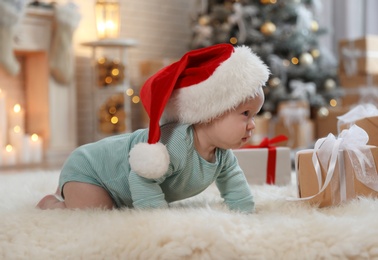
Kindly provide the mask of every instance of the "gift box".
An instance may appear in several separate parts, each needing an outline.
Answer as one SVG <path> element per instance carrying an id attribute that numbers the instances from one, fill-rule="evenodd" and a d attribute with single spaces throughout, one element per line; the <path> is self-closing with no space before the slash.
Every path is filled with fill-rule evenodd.
<path id="1" fill-rule="evenodd" d="M 277 114 L 281 117 L 286 117 L 290 116 L 294 113 L 296 117 L 305 118 L 309 118 L 310 116 L 310 106 L 308 101 L 304 100 L 292 100 L 288 101 L 283 101 L 278 104 L 277 110 Z M 301 111 L 299 112 L 294 112 L 296 111 Z"/>
<path id="2" fill-rule="evenodd" d="M 371 104 L 365 104 L 363 105 L 359 105 L 355 107 L 345 114 L 338 117 L 338 131 L 339 133 L 343 130 L 350 128 L 354 124 L 360 127 L 366 131 L 368 135 L 369 139 L 367 144 L 370 145 L 378 146 L 378 108 Z"/>
<path id="3" fill-rule="evenodd" d="M 369 35 L 364 37 L 353 40 L 342 40 L 339 42 L 339 46 L 340 68 L 339 66 L 340 73 L 344 73 L 348 75 L 363 74 L 378 74 L 378 36 L 373 35 Z"/>
<path id="4" fill-rule="evenodd" d="M 255 116 L 255 129 L 253 130 L 253 134 L 251 139 L 250 142 L 252 144 L 259 144 L 265 137 L 269 137 L 270 133 L 272 115 L 269 113 L 263 113 L 263 114 Z"/>
<path id="5" fill-rule="evenodd" d="M 368 117 L 360 119 L 355 121 L 354 124 L 362 128 L 368 133 L 369 139 L 368 143 L 367 144 L 371 145 L 378 146 L 378 116 L 374 116 L 372 117 Z M 349 124 L 344 124 L 340 126 L 340 131 L 349 128 Z"/>
<path id="6" fill-rule="evenodd" d="M 272 138 L 270 142 L 266 137 L 259 146 L 247 146 L 241 149 L 234 149 L 233 151 L 238 161 L 239 165 L 243 171 L 248 182 L 253 185 L 269 184 L 282 186 L 291 184 L 292 176 L 292 169 L 291 165 L 290 148 L 286 147 L 276 147 L 271 144 L 275 142 Z"/>
<path id="7" fill-rule="evenodd" d="M 282 142 L 281 141 L 280 146 L 286 146 L 291 148 L 295 148 L 308 147 L 313 145 L 315 138 L 314 139 L 315 133 L 315 126 L 313 121 L 309 119 L 304 119 L 303 121 L 290 123 L 286 121 L 282 120 L 278 120 L 275 124 L 274 129 L 274 135 L 284 135 L 288 137 L 288 141 Z"/>
<path id="8" fill-rule="evenodd" d="M 346 75 L 345 73 L 341 73 L 338 75 L 339 77 L 340 86 L 344 88 L 361 88 L 365 87 L 370 86 L 378 88 L 378 75 L 363 75 L 359 74 L 351 75 Z"/>
<path id="9" fill-rule="evenodd" d="M 290 101 L 280 102 L 278 106 L 277 117 L 274 123 L 274 131 L 273 135 L 284 135 L 288 137 L 288 141 L 280 143 L 283 146 L 287 146 L 291 148 L 306 147 L 312 144 L 314 137 L 314 125 L 313 121 L 309 119 L 310 117 L 310 107 L 307 101 L 300 100 L 296 101 Z"/>
<path id="10" fill-rule="evenodd" d="M 337 117 L 343 115 L 349 111 L 350 109 L 349 107 L 339 106 L 337 107 L 323 107 L 318 110 L 315 116 L 315 139 L 319 139 L 320 138 L 325 137 L 330 133 L 336 135 L 338 134 L 338 130 L 337 125 L 338 120 Z"/>
<path id="11" fill-rule="evenodd" d="M 319 139 L 316 143 L 314 149 L 304 150 L 297 152 L 295 162 L 297 178 L 299 200 L 303 200 L 320 207 L 324 207 L 336 205 L 346 202 L 359 196 L 369 196 L 378 197 L 378 178 L 377 174 L 378 158 L 378 147 L 368 146 L 366 144 L 368 136 L 364 130 L 355 125 L 336 138 L 331 134 L 324 138 Z"/>
<path id="12" fill-rule="evenodd" d="M 344 107 L 352 107 L 357 105 L 360 104 L 361 97 L 360 93 L 358 89 L 348 89 L 348 91 L 345 91 L 343 96 L 340 99 L 340 104 Z"/>
<path id="13" fill-rule="evenodd" d="M 360 104 L 367 104 L 369 103 L 374 104 L 378 104 L 378 86 L 377 88 L 373 87 L 362 87 L 358 88 L 352 88 L 344 89 L 344 92 L 340 102 L 342 106 L 349 107 L 356 106 Z"/>

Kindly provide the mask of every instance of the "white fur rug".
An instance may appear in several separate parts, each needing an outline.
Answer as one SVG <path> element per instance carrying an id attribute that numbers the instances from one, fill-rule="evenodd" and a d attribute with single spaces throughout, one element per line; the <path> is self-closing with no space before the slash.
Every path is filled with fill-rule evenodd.
<path id="1" fill-rule="evenodd" d="M 257 212 L 251 215 L 245 215 L 229 212 L 222 204 L 216 189 L 211 187 L 199 196 L 173 205 L 169 210 L 137 211 L 129 209 L 109 211 L 91 210 L 84 211 L 72 210 L 38 210 L 33 207 L 44 194 L 55 192 L 58 176 L 56 172 L 16 173 L 0 174 L 0 259 L 197 259 L 314 259 L 378 259 L 378 200 L 368 199 L 356 200 L 344 206 L 324 209 L 313 208 L 301 202 L 287 202 L 285 198 L 296 194 L 295 187 L 252 186 L 255 197 Z"/>

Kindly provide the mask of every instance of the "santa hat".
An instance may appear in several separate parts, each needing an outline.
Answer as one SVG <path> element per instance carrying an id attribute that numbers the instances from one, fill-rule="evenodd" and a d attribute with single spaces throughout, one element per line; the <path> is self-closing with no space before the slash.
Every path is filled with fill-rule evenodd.
<path id="1" fill-rule="evenodd" d="M 247 99 L 256 95 L 258 91 L 266 82 L 269 76 L 269 69 L 247 46 L 234 47 L 229 44 L 218 44 L 208 47 L 190 51 L 183 56 L 180 60 L 160 70 L 146 81 L 141 90 L 140 95 L 144 106 L 150 118 L 148 143 L 138 143 L 130 150 L 129 159 L 131 169 L 142 177 L 154 179 L 161 177 L 167 172 L 170 160 L 166 147 L 160 141 L 160 121 L 169 122 L 175 121 L 183 123 L 192 124 L 209 121 L 234 108 Z"/>

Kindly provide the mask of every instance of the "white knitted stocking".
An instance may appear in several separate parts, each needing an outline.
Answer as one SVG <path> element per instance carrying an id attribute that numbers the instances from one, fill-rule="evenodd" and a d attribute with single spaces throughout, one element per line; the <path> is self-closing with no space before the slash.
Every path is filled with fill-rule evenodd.
<path id="1" fill-rule="evenodd" d="M 14 38 L 16 29 L 21 18 L 23 16 L 26 5 L 26 0 L 1 0 L 0 3 L 0 64 L 9 74 L 14 75 L 19 74 L 20 66 L 14 54 L 13 50 Z"/>
<path id="2" fill-rule="evenodd" d="M 78 25 L 81 18 L 76 6 L 72 3 L 68 3 L 62 6 L 56 5 L 55 8 L 55 13 L 56 29 L 53 36 L 52 45 L 50 53 L 50 67 L 51 73 L 55 80 L 60 83 L 65 84 L 69 83 L 72 81 L 74 73 L 74 66 L 73 57 L 72 42 L 73 34 L 75 30 Z"/>

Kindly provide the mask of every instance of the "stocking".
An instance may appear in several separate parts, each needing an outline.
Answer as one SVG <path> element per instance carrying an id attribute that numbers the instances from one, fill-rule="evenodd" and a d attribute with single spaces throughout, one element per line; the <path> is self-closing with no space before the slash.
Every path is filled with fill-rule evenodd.
<path id="1" fill-rule="evenodd" d="M 24 13 L 26 5 L 26 0 L 1 0 L 0 3 L 0 64 L 9 74 L 14 75 L 19 74 L 20 66 L 14 54 L 13 49 L 14 38 L 17 26 L 21 19 Z"/>
<path id="2" fill-rule="evenodd" d="M 74 72 L 73 52 L 72 45 L 72 38 L 74 31 L 78 25 L 80 20 L 80 14 L 78 13 L 76 5 L 71 2 L 61 6 L 55 5 L 55 20 L 56 24 L 52 44 L 50 56 L 50 69 L 52 75 L 56 81 L 63 84 L 67 84 L 71 82 L 73 78 Z"/>

